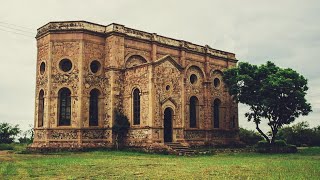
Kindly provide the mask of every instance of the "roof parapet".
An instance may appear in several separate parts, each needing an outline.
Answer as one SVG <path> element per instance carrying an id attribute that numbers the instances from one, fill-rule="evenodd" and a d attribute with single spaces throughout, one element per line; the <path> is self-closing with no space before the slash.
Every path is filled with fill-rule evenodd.
<path id="1" fill-rule="evenodd" d="M 85 21 L 63 21 L 59 22 L 50 22 L 43 26 L 38 29 L 36 38 L 38 38 L 45 34 L 49 32 L 62 31 L 72 31 L 70 30 L 76 31 L 78 30 L 83 31 L 87 31 L 106 35 L 110 33 L 114 32 L 126 35 L 132 37 L 144 40 L 155 42 L 162 44 L 176 47 L 191 51 L 207 54 L 223 58 L 235 60 L 236 62 L 235 54 L 228 52 L 214 49 L 207 45 L 202 46 L 188 42 L 183 40 L 179 40 L 159 35 L 155 33 L 150 33 L 130 28 L 124 26 L 124 25 L 113 23 L 106 26 Z"/>

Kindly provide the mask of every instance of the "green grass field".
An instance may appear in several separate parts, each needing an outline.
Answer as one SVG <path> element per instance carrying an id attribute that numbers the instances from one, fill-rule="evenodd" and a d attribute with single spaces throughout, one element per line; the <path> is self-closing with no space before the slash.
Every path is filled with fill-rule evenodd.
<path id="1" fill-rule="evenodd" d="M 140 178 L 145 179 L 320 179 L 320 147 L 300 149 L 297 154 L 274 154 L 270 155 L 266 154 L 248 153 L 223 153 L 207 156 L 185 157 L 181 157 L 169 155 L 157 155 L 134 152 L 114 151 L 103 151 L 81 152 L 76 153 L 72 152 L 54 153 L 45 155 L 39 154 L 21 154 L 8 151 L 0 151 L 0 179 L 104 179 L 136 179 Z"/>

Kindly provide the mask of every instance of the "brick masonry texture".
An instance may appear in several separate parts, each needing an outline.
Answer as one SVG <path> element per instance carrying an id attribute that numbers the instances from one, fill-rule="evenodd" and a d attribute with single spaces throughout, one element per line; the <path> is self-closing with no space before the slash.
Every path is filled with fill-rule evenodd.
<path id="1" fill-rule="evenodd" d="M 174 39 L 133 29 L 117 24 L 112 24 L 105 26 L 83 21 L 70 21 L 66 22 L 51 22 L 38 29 L 37 40 L 37 64 L 35 110 L 35 134 L 34 143 L 30 146 L 34 148 L 93 147 L 109 147 L 113 146 L 112 126 L 114 121 L 114 109 L 120 109 L 128 117 L 131 125 L 125 144 L 134 147 L 148 147 L 164 143 L 164 112 L 168 107 L 172 112 L 172 141 L 186 143 L 193 145 L 211 145 L 221 143 L 226 144 L 238 141 L 238 107 L 228 93 L 223 82 L 222 76 L 225 69 L 235 66 L 237 62 L 235 54 L 219 50 L 213 49 L 207 45 L 201 46 L 186 41 Z M 71 92 L 71 126 L 59 126 L 59 102 L 58 93 L 61 88 L 68 88 Z M 100 92 L 98 106 L 98 126 L 89 126 L 89 115 L 90 93 L 94 88 Z M 133 91 L 137 87 L 140 92 L 140 125 L 133 125 Z M 193 95 L 198 99 L 196 127 L 190 128 L 190 99 Z M 213 104 L 216 99 L 220 99 L 219 116 L 219 128 L 214 128 L 213 122 L 214 116 Z M 42 89 L 44 93 L 43 127 L 39 123 L 39 93 Z M 59 64 L 62 59 L 68 59 L 73 63 L 70 71 L 64 72 L 59 68 Z M 90 66 L 93 61 L 98 61 L 102 67 L 96 72 L 92 72 Z M 40 73 L 40 67 L 42 63 L 46 64 L 44 73 Z M 196 82 L 192 83 L 190 79 L 192 75 L 196 75 Z M 218 79 L 218 85 L 214 85 L 214 79 Z"/>

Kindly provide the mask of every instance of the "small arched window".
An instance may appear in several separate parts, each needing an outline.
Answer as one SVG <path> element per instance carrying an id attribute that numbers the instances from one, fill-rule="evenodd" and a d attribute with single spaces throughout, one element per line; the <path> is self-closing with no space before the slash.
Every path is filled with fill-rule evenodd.
<path id="1" fill-rule="evenodd" d="M 219 99 L 215 99 L 213 105 L 213 120 L 214 128 L 219 128 L 220 111 L 221 101 Z"/>
<path id="2" fill-rule="evenodd" d="M 99 97 L 100 93 L 99 90 L 95 89 L 94 89 L 90 92 L 90 96 L 89 113 L 89 126 L 98 126 L 99 112 Z"/>
<path id="3" fill-rule="evenodd" d="M 198 109 L 198 101 L 197 97 L 193 96 L 190 99 L 189 109 L 190 121 L 190 128 L 196 128 L 197 126 Z"/>
<path id="4" fill-rule="evenodd" d="M 67 88 L 62 88 L 59 92 L 59 98 L 58 96 L 59 102 L 59 126 L 69 126 L 71 123 L 71 91 Z"/>
<path id="5" fill-rule="evenodd" d="M 133 124 L 135 125 L 139 125 L 140 123 L 140 93 L 139 89 L 135 89 L 133 92 Z"/>
<path id="6" fill-rule="evenodd" d="M 38 127 L 43 127 L 44 113 L 44 91 L 42 90 L 40 90 L 38 100 Z"/>

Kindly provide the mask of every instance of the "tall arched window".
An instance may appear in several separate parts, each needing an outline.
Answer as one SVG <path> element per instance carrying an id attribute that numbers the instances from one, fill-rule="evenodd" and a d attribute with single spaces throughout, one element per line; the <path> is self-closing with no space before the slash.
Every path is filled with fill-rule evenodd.
<path id="1" fill-rule="evenodd" d="M 190 128 L 196 128 L 197 126 L 198 109 L 198 101 L 197 97 L 193 96 L 190 99 L 189 109 L 190 119 L 189 117 L 190 121 Z"/>
<path id="2" fill-rule="evenodd" d="M 99 90 L 95 89 L 94 89 L 90 92 L 90 96 L 89 113 L 89 126 L 98 126 L 99 112 L 99 96 L 100 94 Z"/>
<path id="3" fill-rule="evenodd" d="M 140 93 L 139 89 L 135 89 L 133 92 L 133 124 L 135 125 L 139 125 L 140 123 Z"/>
<path id="4" fill-rule="evenodd" d="M 62 88 L 59 92 L 59 122 L 59 126 L 69 126 L 71 123 L 71 91 L 67 88 Z"/>
<path id="5" fill-rule="evenodd" d="M 213 105 L 213 120 L 214 128 L 219 128 L 220 111 L 220 109 L 221 101 L 219 99 L 215 99 Z"/>
<path id="6" fill-rule="evenodd" d="M 42 90 L 40 90 L 38 100 L 38 127 L 43 127 L 44 113 L 44 91 Z"/>

